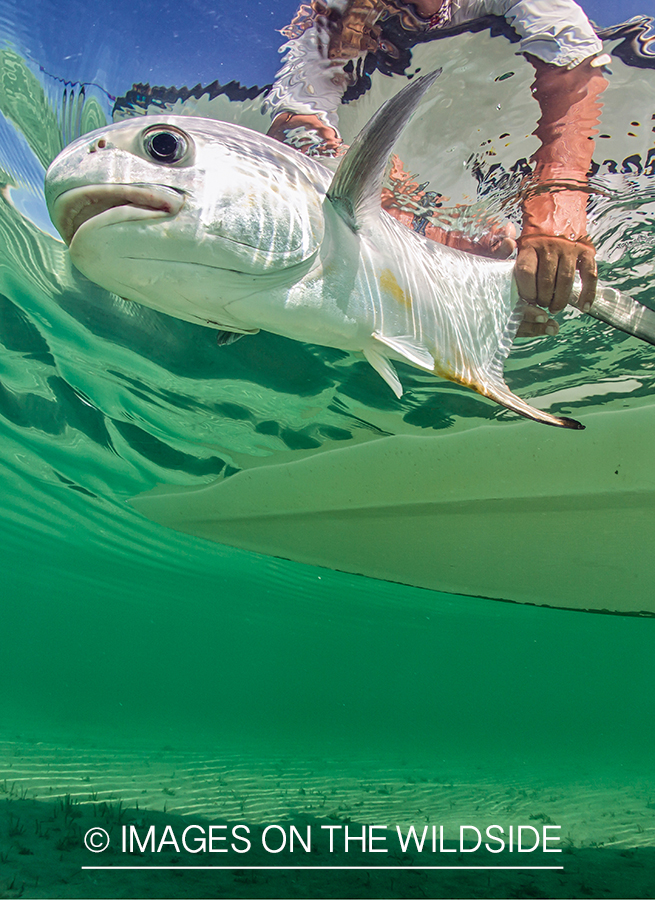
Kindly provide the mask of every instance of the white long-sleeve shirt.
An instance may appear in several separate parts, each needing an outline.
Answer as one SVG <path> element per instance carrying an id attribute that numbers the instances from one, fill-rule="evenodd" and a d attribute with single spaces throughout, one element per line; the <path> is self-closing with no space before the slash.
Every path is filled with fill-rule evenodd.
<path id="1" fill-rule="evenodd" d="M 582 9 L 571 0 L 452 0 L 449 17 L 445 27 L 459 26 L 488 15 L 502 16 L 520 37 L 520 52 L 530 53 L 545 62 L 566 68 L 570 68 L 603 52 L 602 44 Z M 316 115 L 323 122 L 336 130 L 338 125 L 338 111 L 344 92 L 353 80 L 352 74 L 344 70 L 344 60 L 328 60 L 327 47 L 330 33 L 317 20 L 298 36 L 288 42 L 284 49 L 284 62 L 266 102 L 272 118 L 283 112 Z"/>

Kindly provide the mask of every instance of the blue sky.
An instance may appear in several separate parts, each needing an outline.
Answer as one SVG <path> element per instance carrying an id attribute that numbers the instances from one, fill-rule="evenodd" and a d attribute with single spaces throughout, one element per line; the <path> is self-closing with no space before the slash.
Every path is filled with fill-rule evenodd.
<path id="1" fill-rule="evenodd" d="M 626 20 L 636 15 L 655 15 L 655 9 L 653 9 L 653 0 L 623 0 L 619 3 L 614 0 L 583 0 L 578 4 L 583 7 L 590 19 L 601 25 L 609 25 Z"/>
<path id="2" fill-rule="evenodd" d="M 15 44 L 54 74 L 69 80 L 97 81 L 114 93 L 122 93 L 134 81 L 180 86 L 236 79 L 247 85 L 263 84 L 271 80 L 278 66 L 278 48 L 282 40 L 277 30 L 289 21 L 297 5 L 297 0 L 162 0 L 110 0 L 91 4 L 84 0 L 0 0 L 3 10 L 0 28 L 10 22 Z M 647 14 L 654 0 L 623 0 L 620 5 L 612 0 L 583 0 L 582 4 L 590 18 L 604 26 L 639 14 Z"/>

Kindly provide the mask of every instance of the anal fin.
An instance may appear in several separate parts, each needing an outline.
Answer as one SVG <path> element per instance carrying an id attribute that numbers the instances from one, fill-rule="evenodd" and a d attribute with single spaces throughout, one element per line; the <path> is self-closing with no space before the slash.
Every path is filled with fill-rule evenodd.
<path id="1" fill-rule="evenodd" d="M 371 336 L 408 360 L 415 365 L 433 372 L 435 365 L 435 360 L 431 353 L 422 345 L 411 336 L 405 335 L 389 337 L 375 331 Z"/>

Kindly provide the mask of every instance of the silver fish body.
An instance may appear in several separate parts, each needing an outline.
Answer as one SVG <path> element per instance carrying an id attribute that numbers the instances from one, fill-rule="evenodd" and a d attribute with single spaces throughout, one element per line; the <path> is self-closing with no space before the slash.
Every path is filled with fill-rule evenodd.
<path id="1" fill-rule="evenodd" d="M 53 222 L 70 247 L 71 260 L 85 276 L 110 291 L 170 315 L 228 332 L 253 333 L 262 329 L 302 341 L 362 352 L 398 396 L 403 390 L 391 360 L 399 360 L 471 388 L 527 417 L 549 424 L 580 428 L 580 423 L 539 411 L 512 393 L 504 382 L 503 367 L 526 306 L 517 293 L 511 261 L 496 261 L 453 250 L 413 233 L 379 208 L 383 170 L 393 143 L 437 73 L 412 82 L 371 120 L 342 161 L 336 175 L 321 164 L 265 136 L 234 124 L 189 117 L 141 117 L 104 128 L 76 140 L 57 157 L 46 175 L 46 197 Z M 609 289 L 602 288 L 604 320 L 621 327 L 640 319 L 636 333 L 651 341 L 655 328 L 645 308 Z"/>

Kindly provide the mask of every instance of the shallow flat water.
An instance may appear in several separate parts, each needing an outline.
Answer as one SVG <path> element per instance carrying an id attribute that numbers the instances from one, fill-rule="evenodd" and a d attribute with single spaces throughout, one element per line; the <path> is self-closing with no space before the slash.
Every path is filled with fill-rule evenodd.
<path id="1" fill-rule="evenodd" d="M 549 815 L 575 847 L 649 848 L 655 841 L 653 747 L 655 728 L 654 620 L 570 612 L 441 594 L 270 558 L 182 535 L 141 518 L 125 501 L 157 484 L 197 486 L 268 461 L 284 461 L 393 434 L 422 434 L 514 423 L 513 415 L 464 390 L 404 367 L 406 395 L 397 402 L 360 358 L 262 333 L 218 349 L 212 332 L 142 309 L 98 289 L 75 272 L 48 222 L 41 190 L 45 166 L 68 141 L 112 118 L 144 111 L 130 91 L 133 80 L 168 85 L 238 78 L 248 87 L 273 77 L 279 28 L 294 9 L 270 25 L 256 70 L 227 53 L 218 69 L 191 54 L 182 69 L 177 45 L 125 55 L 94 55 L 94 46 L 111 47 L 126 22 L 103 21 L 104 36 L 70 59 L 63 33 L 50 43 L 32 27 L 33 10 L 3 4 L 0 99 L 0 419 L 2 590 L 0 679 L 0 783 L 11 804 L 30 799 L 45 804 L 69 795 L 80 803 L 113 800 L 174 814 L 262 824 L 304 815 L 408 826 L 421 816 L 456 826 L 461 819 Z M 472 223 L 480 209 L 510 208 L 511 185 L 497 177 L 532 150 L 535 111 L 517 88 L 530 82 L 505 40 L 482 33 L 456 36 L 451 46 L 425 47 L 416 62 L 445 67 L 436 101 L 445 134 L 460 134 L 464 119 L 479 121 L 480 134 L 435 163 L 419 130 L 403 139 L 399 151 L 410 169 L 443 186 L 453 204 L 466 203 Z M 603 279 L 655 308 L 655 156 L 650 121 L 655 70 L 628 65 L 614 56 L 590 214 Z M 524 341 L 511 356 L 507 374 L 513 389 L 558 413 L 577 415 L 650 403 L 655 369 L 654 349 L 596 322 L 570 317 L 556 339 Z M 197 97 L 165 101 L 186 111 L 223 117 L 265 130 L 259 91 L 234 100 L 200 91 Z M 344 112 L 344 131 L 353 135 L 383 98 L 385 83 Z M 461 107 L 459 76 L 485 87 L 477 108 Z M 515 127 L 503 144 L 488 100 L 494 94 Z M 514 77 L 497 80 L 478 67 L 484 54 L 499 76 L 516 67 Z M 39 888 L 26 877 L 26 896 L 55 896 L 57 888 Z M 466 162 L 473 153 L 485 174 L 480 187 Z M 552 579 L 567 578 L 553 558 Z M 9 864 L 22 863 L 9 840 Z"/>

